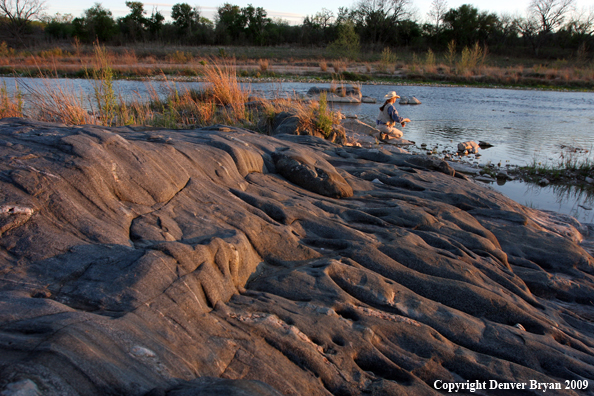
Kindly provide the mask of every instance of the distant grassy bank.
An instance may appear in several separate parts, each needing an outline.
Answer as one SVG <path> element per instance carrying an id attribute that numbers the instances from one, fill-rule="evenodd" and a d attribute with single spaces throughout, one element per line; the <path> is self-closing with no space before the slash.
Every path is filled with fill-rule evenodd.
<path id="1" fill-rule="evenodd" d="M 64 60 L 70 60 L 83 71 L 80 76 L 89 79 L 93 88 L 93 95 L 65 82 L 56 85 L 52 79 L 59 75 L 58 66 L 46 73 L 39 66 L 35 75 L 41 77 L 41 83 L 32 86 L 17 78 L 15 90 L 8 90 L 6 83 L 0 86 L 0 118 L 11 117 L 25 117 L 41 121 L 58 122 L 70 125 L 90 124 L 108 126 L 125 126 L 182 129 L 221 124 L 246 128 L 263 133 L 271 133 L 279 114 L 290 114 L 293 119 L 293 128 L 297 133 L 319 136 L 333 141 L 344 142 L 345 134 L 338 126 L 340 119 L 339 113 L 330 111 L 326 103 L 326 95 L 320 95 L 320 100 L 303 100 L 297 97 L 291 98 L 284 97 L 268 99 L 251 97 L 249 88 L 239 83 L 237 73 L 241 69 L 229 58 L 216 59 L 200 62 L 190 62 L 194 68 L 200 67 L 201 78 L 207 83 L 202 90 L 181 89 L 163 73 L 158 77 L 167 82 L 165 95 L 159 93 L 150 80 L 146 82 L 148 94 L 144 96 L 138 95 L 133 100 L 125 99 L 115 91 L 113 83 L 118 74 L 118 69 L 127 60 L 133 67 L 139 60 L 129 53 L 122 55 L 96 45 L 91 54 L 80 54 L 76 57 L 56 51 L 50 56 L 29 55 L 39 65 L 39 58 L 52 61 L 55 65 Z M 13 54 L 11 59 L 18 59 L 18 54 Z"/>
<path id="2" fill-rule="evenodd" d="M 327 58 L 327 51 L 321 48 L 265 47 L 187 47 L 131 46 L 106 48 L 106 55 L 116 79 L 139 79 L 161 77 L 205 80 L 207 66 L 232 61 L 238 78 L 255 81 L 261 80 L 324 81 L 340 80 L 367 83 L 417 83 L 512 87 L 546 89 L 594 90 L 594 64 L 575 61 L 559 60 L 544 62 L 531 59 L 513 59 L 489 55 L 487 49 L 476 46 L 458 53 L 453 51 L 445 54 L 404 52 L 394 53 L 387 49 L 380 53 L 363 53 L 356 60 Z M 35 77 L 52 75 L 57 77 L 86 78 L 95 58 L 93 47 L 80 45 L 21 51 L 17 51 L 0 44 L 0 74 Z"/>

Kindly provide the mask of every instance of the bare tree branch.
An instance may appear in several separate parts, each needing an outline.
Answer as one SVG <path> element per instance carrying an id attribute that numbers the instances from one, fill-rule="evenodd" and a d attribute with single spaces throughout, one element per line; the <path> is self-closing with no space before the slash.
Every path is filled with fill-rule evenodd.
<path id="1" fill-rule="evenodd" d="M 573 32 L 584 35 L 590 35 L 594 34 L 594 5 L 588 9 L 583 8 L 579 11 L 574 12 L 569 21 L 568 26 Z"/>
<path id="2" fill-rule="evenodd" d="M 539 20 L 540 27 L 540 31 L 545 33 L 552 32 L 562 25 L 566 15 L 575 5 L 575 0 L 532 0 L 529 7 L 529 13 Z"/>
<path id="3" fill-rule="evenodd" d="M 427 14 L 433 22 L 434 20 L 436 30 L 439 31 L 439 28 L 444 16 L 447 12 L 449 10 L 447 0 L 433 0 L 431 4 L 431 8 Z"/>
<path id="4" fill-rule="evenodd" d="M 37 17 L 41 16 L 45 8 L 45 0 L 0 0 L 0 15 L 7 19 L 7 25 L 9 33 L 15 38 L 22 39 L 23 35 L 25 34 L 30 21 Z"/>

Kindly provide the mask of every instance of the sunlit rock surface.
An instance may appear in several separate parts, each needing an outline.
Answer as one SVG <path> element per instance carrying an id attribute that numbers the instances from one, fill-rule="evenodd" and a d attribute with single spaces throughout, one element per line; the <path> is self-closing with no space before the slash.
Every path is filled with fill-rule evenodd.
<path id="1" fill-rule="evenodd" d="M 129 128 L 71 127 L 12 119 L 0 120 L 0 393 L 13 396 L 20 389 L 45 395 L 277 395 L 436 395 L 435 383 L 478 381 L 551 383 L 594 378 L 593 258 L 579 245 L 587 229 L 569 219 L 529 209 L 460 177 L 444 161 L 376 149 L 344 148 L 310 136 L 270 137 L 239 129 L 218 126 L 196 130 L 145 132 Z M 588 390 L 549 390 L 546 394 L 593 394 Z M 542 390 L 526 390 L 524 394 L 543 395 Z"/>

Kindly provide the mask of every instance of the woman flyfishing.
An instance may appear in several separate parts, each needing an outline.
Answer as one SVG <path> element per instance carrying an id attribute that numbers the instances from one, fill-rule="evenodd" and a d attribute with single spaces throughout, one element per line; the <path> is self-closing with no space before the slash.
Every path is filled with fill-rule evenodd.
<path id="1" fill-rule="evenodd" d="M 403 136 L 403 132 L 393 127 L 396 123 L 400 123 L 403 128 L 407 122 L 411 122 L 411 119 L 400 117 L 394 105 L 396 99 L 400 98 L 395 91 L 392 91 L 385 96 L 385 103 L 379 108 L 380 112 L 376 121 L 376 127 L 380 132 L 380 140 L 400 138 Z"/>

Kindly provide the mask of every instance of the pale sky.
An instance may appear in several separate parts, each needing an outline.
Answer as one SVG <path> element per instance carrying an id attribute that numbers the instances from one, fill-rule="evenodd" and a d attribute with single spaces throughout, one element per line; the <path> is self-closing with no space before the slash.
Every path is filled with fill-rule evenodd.
<path id="1" fill-rule="evenodd" d="M 300 23 L 306 15 L 312 15 L 324 8 L 331 10 L 336 15 L 339 7 L 351 7 L 355 1 L 333 0 L 327 0 L 323 2 L 311 0 L 294 1 L 262 0 L 239 0 L 235 1 L 215 0 L 203 0 L 199 3 L 188 0 L 177 0 L 170 3 L 143 2 L 149 15 L 154 7 L 169 19 L 171 8 L 176 3 L 187 3 L 193 6 L 197 6 L 202 10 L 202 15 L 212 20 L 217 8 L 226 2 L 243 7 L 251 3 L 255 7 L 263 7 L 267 12 L 269 18 L 282 18 L 292 23 Z M 463 4 L 471 4 L 479 10 L 493 12 L 497 14 L 506 13 L 514 15 L 518 14 L 524 16 L 528 7 L 530 0 L 474 0 L 470 1 L 458 0 L 447 0 L 448 8 L 457 8 Z M 97 1 L 93 0 L 66 1 L 46 0 L 47 8 L 46 12 L 51 16 L 57 13 L 65 14 L 69 13 L 76 17 L 81 16 L 86 9 L 93 7 Z M 129 9 L 125 5 L 125 0 L 105 0 L 99 2 L 106 8 L 112 11 L 115 18 L 123 16 L 129 13 Z M 426 18 L 426 14 L 430 8 L 431 0 L 412 0 L 411 6 L 417 10 L 418 18 L 422 20 Z M 577 0 L 577 9 L 589 8 L 593 7 L 592 0 Z"/>

